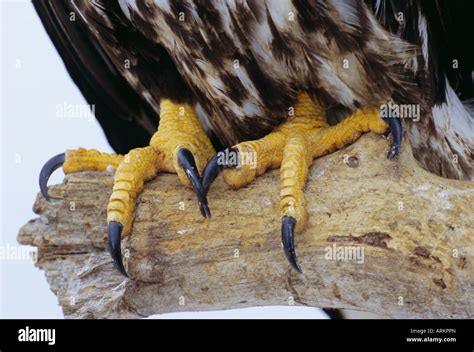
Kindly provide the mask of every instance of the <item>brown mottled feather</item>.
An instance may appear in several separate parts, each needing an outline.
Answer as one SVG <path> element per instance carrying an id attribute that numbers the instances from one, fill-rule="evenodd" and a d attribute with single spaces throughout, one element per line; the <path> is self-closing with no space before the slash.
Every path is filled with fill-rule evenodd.
<path id="1" fill-rule="evenodd" d="M 158 113 L 160 99 L 166 97 L 178 101 L 197 102 L 202 112 L 201 120 L 226 146 L 245 140 L 261 138 L 284 121 L 299 90 L 306 90 L 322 101 L 332 116 L 340 118 L 362 106 L 377 106 L 388 101 L 405 104 L 420 104 L 424 113 L 432 111 L 433 98 L 427 90 L 434 86 L 428 74 L 429 66 L 423 64 L 423 44 L 420 38 L 403 36 L 392 24 L 375 15 L 370 1 L 346 0 L 107 0 L 74 0 L 69 3 L 80 16 L 79 26 L 88 33 L 88 40 L 99 48 L 99 52 L 128 85 L 153 112 Z M 470 177 L 472 157 L 472 129 L 467 124 L 467 134 L 457 131 L 465 125 L 452 123 L 441 129 L 440 114 L 426 114 L 427 118 L 415 128 L 408 123 L 412 143 L 420 153 L 418 157 L 431 170 L 450 177 Z M 454 170 L 442 154 L 446 152 L 446 144 L 461 154 L 461 166 Z M 150 120 L 150 114 L 140 114 L 135 123 L 142 124 Z M 436 169 L 429 160 L 438 157 L 443 166 Z M 460 110 L 458 104 L 451 104 L 451 113 Z M 69 14 L 56 12 L 53 16 L 66 16 Z M 125 60 L 130 60 L 131 67 L 124 66 Z M 449 138 L 440 135 L 440 131 L 445 131 Z M 50 7 L 54 7 L 54 0 L 49 0 Z M 97 58 L 86 58 L 94 63 Z M 378 4 L 386 2 L 374 0 Z"/>
<path id="2" fill-rule="evenodd" d="M 428 87 L 425 100 L 429 102 L 431 107 L 418 121 L 403 120 L 415 156 L 426 169 L 444 177 L 474 180 L 474 116 L 471 102 L 462 103 L 461 99 L 474 99 L 474 54 L 466 44 L 471 31 L 474 3 L 469 0 L 428 0 L 414 1 L 374 0 L 374 9 L 378 19 L 387 29 L 404 39 L 419 45 L 423 54 L 415 58 L 422 80 L 426 82 Z M 404 15 L 405 21 L 401 22 L 395 20 L 400 13 Z M 453 65 L 454 58 L 459 62 L 459 68 Z"/>
<path id="3" fill-rule="evenodd" d="M 388 100 L 407 102 L 421 101 L 421 88 L 415 83 L 413 70 L 406 63 L 418 53 L 416 48 L 384 31 L 366 6 L 358 1 L 217 1 L 159 1 L 148 0 L 137 7 L 133 6 L 134 2 L 128 1 L 132 22 L 139 28 L 136 18 L 153 25 L 154 33 L 151 37 L 167 49 L 182 75 L 207 113 L 210 125 L 225 144 L 230 145 L 243 140 L 259 138 L 271 131 L 274 127 L 284 121 L 298 91 L 307 90 L 325 101 L 328 108 L 338 108 L 350 111 L 362 106 L 377 105 Z"/>

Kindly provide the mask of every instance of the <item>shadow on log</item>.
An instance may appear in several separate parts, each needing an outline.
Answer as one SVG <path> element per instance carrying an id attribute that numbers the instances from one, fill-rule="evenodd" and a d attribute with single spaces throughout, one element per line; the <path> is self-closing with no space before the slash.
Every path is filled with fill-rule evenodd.
<path id="1" fill-rule="evenodd" d="M 309 222 L 306 232 L 296 235 L 296 249 L 304 274 L 299 274 L 290 269 L 280 245 L 279 200 L 279 171 L 273 171 L 261 177 L 248 187 L 235 191 L 229 189 L 221 177 L 217 179 L 208 196 L 213 217 L 210 221 L 202 218 L 191 190 L 183 188 L 175 175 L 162 174 L 148 183 L 139 200 L 133 234 L 122 242 L 129 273 L 134 280 L 125 279 L 117 273 L 106 250 L 106 205 L 112 188 L 113 176 L 106 173 L 80 173 L 67 176 L 63 184 L 50 187 L 51 203 L 38 196 L 33 209 L 39 216 L 20 229 L 19 243 L 38 247 L 38 265 L 43 271 L 67 318 L 134 318 L 169 312 L 211 310 L 289 304 L 362 310 L 396 318 L 473 318 L 474 272 L 473 266 L 474 240 L 474 182 L 443 179 L 421 169 L 413 158 L 409 147 L 405 145 L 399 161 L 386 160 L 387 141 L 379 136 L 368 134 L 346 149 L 315 161 L 310 171 L 306 188 Z"/>

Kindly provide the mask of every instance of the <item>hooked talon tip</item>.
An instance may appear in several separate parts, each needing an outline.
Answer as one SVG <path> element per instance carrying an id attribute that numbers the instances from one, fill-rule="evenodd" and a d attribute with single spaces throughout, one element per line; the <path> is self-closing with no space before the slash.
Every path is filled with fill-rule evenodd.
<path id="1" fill-rule="evenodd" d="M 119 272 L 128 278 L 128 275 L 124 267 L 122 259 L 121 244 L 121 236 L 123 227 L 121 223 L 115 221 L 111 221 L 108 226 L 108 248 L 113 261 L 114 265 Z"/>
<path id="2" fill-rule="evenodd" d="M 204 218 L 210 219 L 211 217 L 211 213 L 209 207 L 207 203 L 207 198 L 205 203 L 204 203 L 200 201 L 198 202 L 201 213 Z"/>
<path id="3" fill-rule="evenodd" d="M 194 191 L 198 198 L 198 202 L 201 213 L 205 218 L 210 218 L 211 214 L 208 205 L 207 197 L 202 184 L 202 180 L 199 174 L 195 161 L 193 154 L 189 150 L 185 148 L 181 148 L 177 153 L 177 157 L 180 165 L 185 172 L 186 175 L 191 184 Z"/>
<path id="4" fill-rule="evenodd" d="M 44 198 L 48 201 L 50 200 L 48 193 L 47 183 L 49 179 L 53 172 L 64 164 L 66 157 L 65 153 L 61 153 L 53 157 L 46 162 L 42 168 L 40 172 L 39 179 L 39 184 L 41 192 Z"/>
<path id="5" fill-rule="evenodd" d="M 387 158 L 389 159 L 393 159 L 394 158 L 399 154 L 400 146 L 398 145 L 392 145 L 387 154 Z"/>
<path id="6" fill-rule="evenodd" d="M 300 273 L 302 273 L 302 270 L 297 261 L 295 250 L 294 241 L 294 231 L 296 223 L 296 219 L 294 217 L 285 215 L 282 218 L 281 235 L 284 252 L 289 262 L 294 269 Z"/>

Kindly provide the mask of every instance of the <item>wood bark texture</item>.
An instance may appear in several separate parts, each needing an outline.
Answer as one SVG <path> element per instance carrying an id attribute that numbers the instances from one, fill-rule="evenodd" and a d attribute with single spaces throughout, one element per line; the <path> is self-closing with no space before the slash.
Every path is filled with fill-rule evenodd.
<path id="1" fill-rule="evenodd" d="M 275 170 L 263 175 L 245 189 L 231 190 L 219 176 L 208 194 L 212 215 L 211 221 L 201 217 L 193 192 L 181 185 L 176 175 L 162 174 L 146 184 L 140 195 L 132 235 L 123 240 L 122 248 L 131 279 L 125 279 L 114 269 L 106 247 L 107 238 L 106 207 L 112 189 L 113 175 L 109 173 L 80 173 L 67 176 L 63 183 L 50 188 L 51 202 L 38 195 L 33 209 L 39 216 L 22 227 L 19 234 L 19 243 L 38 247 L 38 265 L 44 273 L 67 318 L 137 318 L 165 312 L 217 310 L 255 306 L 290 305 L 342 308 L 366 311 L 395 318 L 474 318 L 474 265 L 474 182 L 443 179 L 424 170 L 418 165 L 406 143 L 398 161 L 387 160 L 388 141 L 381 136 L 367 134 L 350 147 L 314 161 L 307 180 L 306 194 L 309 223 L 305 231 L 296 235 L 296 250 L 304 274 L 299 274 L 290 268 L 281 248 L 279 209 L 279 171 Z M 357 258 L 347 256 L 356 253 L 364 255 Z"/>

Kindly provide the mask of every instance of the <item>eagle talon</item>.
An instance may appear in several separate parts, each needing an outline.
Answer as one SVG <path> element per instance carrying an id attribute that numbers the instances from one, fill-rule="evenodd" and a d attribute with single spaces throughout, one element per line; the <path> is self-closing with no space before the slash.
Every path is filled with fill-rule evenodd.
<path id="1" fill-rule="evenodd" d="M 284 252 L 289 262 L 294 269 L 300 273 L 302 273 L 302 270 L 297 261 L 294 243 L 294 232 L 296 223 L 296 219 L 291 216 L 283 216 L 282 218 L 281 235 Z"/>
<path id="2" fill-rule="evenodd" d="M 403 130 L 400 119 L 398 118 L 389 118 L 385 120 L 388 122 L 393 137 L 393 141 L 391 146 L 388 152 L 387 157 L 388 159 L 392 159 L 396 157 L 399 153 L 400 148 L 402 139 L 403 131 Z"/>
<path id="3" fill-rule="evenodd" d="M 177 153 L 177 157 L 180 165 L 185 172 L 187 177 L 192 185 L 194 191 L 198 198 L 198 202 L 201 213 L 205 218 L 210 218 L 211 214 L 208 205 L 205 189 L 203 186 L 202 181 L 197 168 L 193 154 L 189 150 L 185 148 L 181 148 Z"/>
<path id="4" fill-rule="evenodd" d="M 121 244 L 121 239 L 122 231 L 123 227 L 121 223 L 114 221 L 110 221 L 108 227 L 108 248 L 113 261 L 114 265 L 119 272 L 128 278 L 128 275 L 124 267 L 122 259 Z"/>
<path id="5" fill-rule="evenodd" d="M 399 154 L 400 146 L 401 145 L 392 145 L 389 150 L 387 154 L 387 158 L 391 160 L 392 159 L 393 159 Z"/>
<path id="6" fill-rule="evenodd" d="M 207 195 L 210 186 L 220 173 L 226 168 L 236 168 L 239 164 L 239 150 L 236 148 L 228 148 L 223 151 L 219 152 L 210 159 L 203 171 L 202 178 L 202 182 L 204 193 Z M 236 163 L 231 163 L 228 158 L 223 158 L 221 157 L 227 154 L 230 155 L 231 153 L 235 153 L 235 159 Z"/>
<path id="7" fill-rule="evenodd" d="M 243 142 L 230 149 L 237 152 L 237 157 L 229 154 L 229 149 L 221 152 L 214 156 L 206 166 L 203 172 L 203 185 L 206 195 L 211 183 L 223 171 L 224 180 L 230 187 L 235 189 L 245 186 L 270 169 L 280 167 L 280 196 L 281 236 L 284 252 L 290 264 L 297 272 L 302 273 L 296 257 L 294 239 L 295 232 L 303 231 L 307 222 L 307 214 L 304 195 L 304 187 L 310 165 L 314 158 L 320 157 L 340 149 L 356 140 L 365 132 L 383 133 L 388 129 L 387 123 L 383 121 L 375 108 L 369 108 L 359 109 L 335 126 L 329 126 L 324 107 L 318 100 L 314 100 L 308 93 L 302 91 L 297 98 L 294 109 L 294 115 L 267 135 L 259 140 Z M 394 126 L 394 153 L 398 151 L 399 142 L 401 138 L 401 129 L 399 121 L 390 121 Z M 245 152 L 255 156 L 255 164 L 241 162 Z"/>
<path id="8" fill-rule="evenodd" d="M 39 179 L 39 184 L 41 192 L 44 198 L 48 201 L 50 200 L 48 193 L 47 183 L 50 177 L 56 169 L 60 168 L 64 164 L 66 157 L 65 153 L 61 153 L 53 157 L 46 162 L 42 168 L 40 172 Z"/>
<path id="9" fill-rule="evenodd" d="M 219 158 L 219 154 L 217 154 L 211 158 L 205 167 L 203 171 L 202 178 L 202 183 L 205 194 L 207 195 L 209 188 L 212 183 L 223 170 L 223 166 L 219 164 L 218 160 Z"/>

